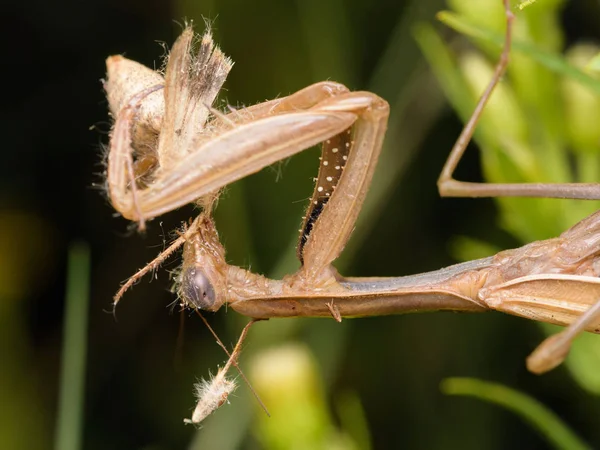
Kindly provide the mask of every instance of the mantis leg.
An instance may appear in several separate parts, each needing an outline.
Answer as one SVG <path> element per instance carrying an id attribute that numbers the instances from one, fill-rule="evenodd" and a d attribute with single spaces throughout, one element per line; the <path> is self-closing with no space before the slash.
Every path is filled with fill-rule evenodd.
<path id="1" fill-rule="evenodd" d="M 352 143 L 346 140 L 349 132 L 336 141 L 330 140 L 325 143 L 315 192 L 303 228 L 299 248 L 299 255 L 304 266 L 297 275 L 309 286 L 316 286 L 319 279 L 324 280 L 331 276 L 330 265 L 340 254 L 350 236 L 369 187 L 381 149 L 389 115 L 389 107 L 387 103 L 373 94 L 366 92 L 357 92 L 348 94 L 322 107 L 329 111 L 353 111 L 358 115 Z"/>
<path id="2" fill-rule="evenodd" d="M 201 158 L 211 162 L 215 175 L 195 169 L 191 174 L 195 177 L 190 185 L 190 198 L 212 191 L 281 159 L 303 150 L 323 140 L 323 148 L 318 178 L 301 233 L 298 254 L 303 266 L 290 282 L 315 289 L 321 281 L 326 284 L 334 279 L 329 266 L 340 254 L 349 238 L 369 187 L 382 145 L 389 114 L 389 105 L 376 95 L 366 92 L 348 92 L 343 86 L 332 83 L 318 83 L 282 100 L 250 108 L 252 112 L 266 114 L 265 118 L 241 124 L 234 115 L 233 120 L 238 122 L 233 130 L 206 143 L 205 148 L 197 151 L 181 165 L 187 169 Z M 185 187 L 178 174 L 163 183 L 159 180 L 154 184 L 160 196 L 168 195 L 171 184 L 178 183 L 172 195 L 184 203 Z M 148 201 L 142 200 L 142 205 L 148 205 Z M 354 124 L 354 134 L 350 128 Z M 165 202 L 161 196 L 158 201 Z M 304 126 L 306 120 L 311 122 Z"/>
<path id="3" fill-rule="evenodd" d="M 596 183 L 482 183 L 458 181 L 453 178 L 453 174 L 473 135 L 477 124 L 494 89 L 504 74 L 508 65 L 512 36 L 512 29 L 514 17 L 508 0 L 504 0 L 506 19 L 506 29 L 505 40 L 501 56 L 490 82 L 479 100 L 471 117 L 463 129 L 452 150 L 438 178 L 438 188 L 441 196 L 446 197 L 534 197 L 580 199 L 587 199 L 591 200 L 600 199 L 600 184 Z"/>
<path id="4" fill-rule="evenodd" d="M 551 370 L 561 364 L 568 354 L 573 341 L 580 334 L 588 329 L 592 324 L 597 323 L 600 319 L 600 301 L 598 301 L 592 306 L 574 322 L 561 332 L 546 338 L 530 355 L 527 359 L 527 366 L 528 370 L 534 373 L 541 374 Z"/>

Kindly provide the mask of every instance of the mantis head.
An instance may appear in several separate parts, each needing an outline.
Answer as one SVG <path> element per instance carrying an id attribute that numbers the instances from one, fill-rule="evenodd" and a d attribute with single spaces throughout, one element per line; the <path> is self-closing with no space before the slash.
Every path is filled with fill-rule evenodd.
<path id="1" fill-rule="evenodd" d="M 225 251 L 219 240 L 213 220 L 208 214 L 202 213 L 192 224 L 190 230 L 192 234 L 186 241 L 184 245 L 182 270 L 178 280 L 177 292 L 184 304 L 194 309 L 217 311 L 227 300 L 227 274 L 228 266 L 225 261 Z"/>

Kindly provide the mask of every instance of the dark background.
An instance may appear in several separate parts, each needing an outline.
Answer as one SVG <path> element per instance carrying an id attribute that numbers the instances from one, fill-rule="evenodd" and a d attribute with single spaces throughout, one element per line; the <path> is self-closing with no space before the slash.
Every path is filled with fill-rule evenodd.
<path id="1" fill-rule="evenodd" d="M 420 20 L 431 22 L 444 5 L 442 1 L 340 0 L 324 3 L 275 1 L 108 1 L 20 2 L 3 8 L 2 161 L 0 165 L 0 314 L 2 353 L 0 439 L 4 448 L 49 448 L 52 444 L 56 419 L 68 245 L 85 241 L 92 251 L 83 448 L 186 448 L 197 431 L 180 423 L 193 404 L 192 383 L 215 369 L 225 358 L 197 317 L 186 317 L 184 343 L 178 346 L 182 318 L 168 307 L 174 300 L 167 271 L 177 268 L 178 256 L 171 259 L 152 281 L 144 280 L 126 295 L 115 317 L 110 313 L 112 296 L 123 280 L 154 257 L 174 229 L 195 212 L 186 208 L 153 221 L 145 235 L 137 234 L 124 219 L 116 217 L 103 191 L 103 153 L 111 127 L 101 83 L 106 56 L 120 53 L 152 67 L 160 65 L 163 50 L 157 42 L 172 43 L 180 31 L 183 17 L 193 18 L 202 31 L 202 16 L 212 20 L 217 42 L 235 61 L 223 98 L 233 105 L 247 105 L 289 93 L 326 78 L 345 83 L 352 89 L 370 89 L 388 100 L 394 112 L 385 151 L 392 154 L 396 172 L 382 205 L 363 217 L 342 264 L 344 274 L 360 276 L 404 275 L 435 269 L 456 262 L 448 252 L 450 239 L 458 235 L 474 236 L 508 248 L 519 243 L 497 227 L 492 200 L 439 200 L 434 182 L 462 125 L 448 109 L 411 36 L 411 25 Z M 526 373 L 524 358 L 543 337 L 534 323 L 496 313 L 473 315 L 443 313 L 343 321 L 303 320 L 260 323 L 255 341 L 251 332 L 246 359 L 261 348 L 290 339 L 307 343 L 315 353 L 327 390 L 326 399 L 333 403 L 340 392 L 353 391 L 362 402 L 374 448 L 547 448 L 541 438 L 515 415 L 477 400 L 443 396 L 438 383 L 449 376 L 470 376 L 496 381 L 530 394 L 552 408 L 587 441 L 599 443 L 597 399 L 579 388 L 562 367 L 543 378 Z M 223 195 L 216 218 L 231 261 L 271 275 L 294 269 L 279 259 L 292 253 L 292 240 L 316 174 L 318 150 L 312 150 L 233 185 Z M 222 436 L 212 432 L 209 448 L 225 448 L 233 434 L 243 436 L 231 446 L 260 449 L 247 408 L 238 413 L 246 418 L 228 422 L 215 415 L 198 434 L 225 430 Z M 598 38 L 598 4 L 589 0 L 567 3 L 562 19 L 568 42 Z M 209 318 L 225 342 L 234 342 L 245 320 L 223 310 Z M 460 176 L 474 180 L 480 178 L 476 151 L 461 166 Z M 236 410 L 236 397 L 226 409 Z"/>

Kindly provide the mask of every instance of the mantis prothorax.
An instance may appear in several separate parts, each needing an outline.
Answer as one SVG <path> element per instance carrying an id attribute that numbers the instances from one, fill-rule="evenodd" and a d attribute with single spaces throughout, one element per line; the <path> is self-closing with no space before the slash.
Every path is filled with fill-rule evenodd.
<path id="1" fill-rule="evenodd" d="M 492 309 L 539 321 L 569 326 L 565 331 L 546 340 L 528 359 L 528 369 L 540 374 L 562 363 L 575 336 L 584 330 L 600 333 L 600 212 L 591 215 L 556 238 L 536 242 L 489 257 L 422 274 L 395 278 L 344 278 L 331 266 L 348 240 L 370 184 L 386 130 L 389 107 L 384 100 L 369 92 L 350 92 L 344 86 L 331 82 L 316 83 L 292 95 L 224 114 L 211 107 L 233 63 L 213 45 L 210 33 L 205 34 L 196 53 L 192 53 L 193 32 L 187 27 L 172 48 L 164 75 L 118 55 L 107 58 L 108 78 L 105 86 L 115 124 L 112 132 L 107 174 L 108 190 L 112 204 L 125 218 L 139 222 L 141 228 L 146 221 L 191 202 L 198 202 L 204 209 L 171 246 L 127 281 L 115 296 L 115 304 L 132 284 L 183 245 L 183 264 L 179 279 L 178 293 L 184 305 L 216 312 L 224 304 L 252 318 L 299 317 L 354 317 L 442 310 L 478 312 Z M 273 280 L 228 264 L 210 213 L 219 188 L 321 142 L 323 146 L 318 179 L 301 231 L 298 252 L 302 268 L 281 280 Z M 527 196 L 600 199 L 600 187 L 596 184 L 487 184 L 458 182 L 451 177 L 470 139 L 488 99 L 508 65 L 513 17 L 508 0 L 504 0 L 507 28 L 503 52 L 492 79 L 456 143 L 437 183 L 442 196 Z"/>

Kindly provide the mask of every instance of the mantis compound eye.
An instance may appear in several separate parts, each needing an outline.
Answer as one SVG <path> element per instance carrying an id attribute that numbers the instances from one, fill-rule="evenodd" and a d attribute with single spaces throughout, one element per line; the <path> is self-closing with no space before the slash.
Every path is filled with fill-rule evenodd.
<path id="1" fill-rule="evenodd" d="M 216 301 L 216 297 L 214 289 L 207 276 L 201 269 L 193 268 L 184 269 L 181 280 L 180 293 L 186 303 L 187 303 L 198 309 L 209 309 L 213 307 Z"/>

